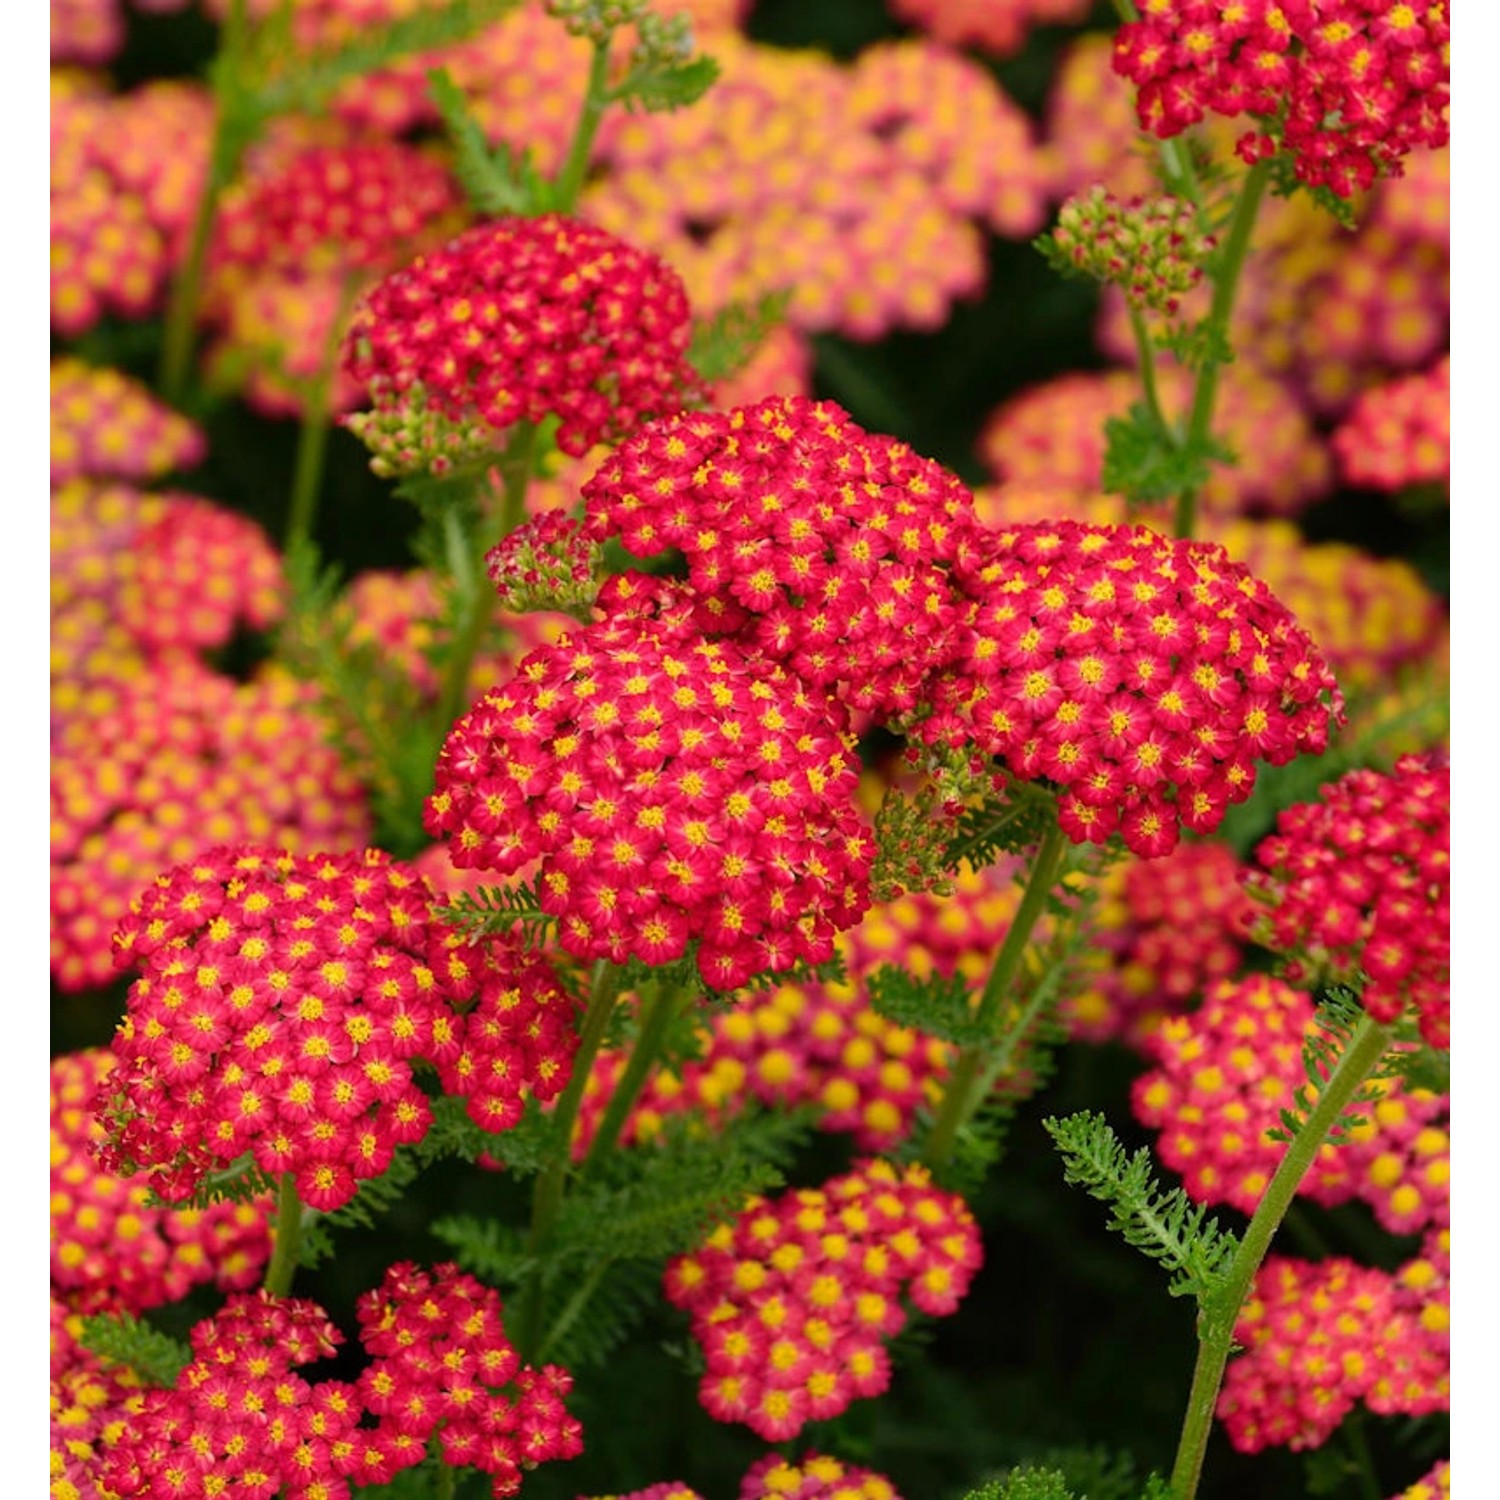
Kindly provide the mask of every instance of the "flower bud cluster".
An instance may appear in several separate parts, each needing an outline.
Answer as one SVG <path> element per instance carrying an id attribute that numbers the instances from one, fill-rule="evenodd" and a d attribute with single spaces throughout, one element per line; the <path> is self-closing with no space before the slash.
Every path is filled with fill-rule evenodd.
<path id="1" fill-rule="evenodd" d="M 742 1422 L 771 1443 L 794 1438 L 807 1422 L 835 1417 L 857 1397 L 880 1395 L 890 1383 L 890 1365 L 884 1342 L 906 1326 L 903 1293 L 923 1312 L 938 1317 L 954 1312 L 983 1256 L 978 1228 L 963 1199 L 933 1187 L 925 1169 L 874 1159 L 814 1190 L 791 1190 L 774 1199 L 752 1199 L 736 1221 L 715 1231 L 701 1249 L 669 1262 L 664 1284 L 668 1300 L 687 1311 L 707 1363 L 699 1400 L 716 1420 Z"/>
<path id="2" fill-rule="evenodd" d="M 517 422 L 558 418 L 558 445 L 574 455 L 702 397 L 700 383 L 686 360 L 692 318 L 681 282 L 665 263 L 585 221 L 553 214 L 531 219 L 503 218 L 473 228 L 383 280 L 367 293 L 355 310 L 345 345 L 345 368 L 371 391 L 376 418 L 399 424 L 413 407 L 419 425 L 433 416 L 461 433 L 460 449 L 501 446 L 501 436 Z M 347 421 L 393 472 L 411 466 L 381 422 L 357 415 Z"/>
<path id="3" fill-rule="evenodd" d="M 1169 855 L 1153 861 L 1129 860 L 1106 871 L 1093 921 L 1098 962 L 1085 989 L 1067 998 L 1061 1009 L 1073 1036 L 1093 1043 L 1119 1039 L 1140 1048 L 1168 1015 L 1180 1013 L 1199 995 L 1237 971 L 1242 959 L 1242 934 L 1249 903 L 1240 886 L 1240 864 L 1227 846 L 1218 842 L 1184 843 Z"/>
<path id="4" fill-rule="evenodd" d="M 1117 830 L 1132 853 L 1156 859 L 1176 847 L 1181 827 L 1207 834 L 1253 789 L 1257 759 L 1280 766 L 1304 751 L 1321 753 L 1343 704 L 1330 671 L 1310 639 L 1269 589 L 1217 546 L 1165 538 L 1144 528 L 1064 522 L 1020 525 L 977 537 L 961 577 L 970 605 L 961 655 L 931 686 L 932 716 L 917 727 L 923 738 L 993 754 L 1017 778 L 1047 780 L 1059 788 L 1061 824 L 1073 841 L 1105 843 Z"/>
<path id="5" fill-rule="evenodd" d="M 1323 788 L 1320 801 L 1295 805 L 1278 815 L 1277 832 L 1260 843 L 1255 856 L 1262 869 L 1246 874 L 1248 894 L 1264 905 L 1249 929 L 1254 940 L 1291 959 L 1284 969 L 1293 982 L 1312 977 L 1356 985 L 1367 1013 L 1388 1024 L 1413 1011 L 1424 1039 L 1435 1048 L 1449 1046 L 1449 889 L 1450 885 L 1449 772 L 1446 763 L 1408 755 L 1389 774 L 1362 768 Z"/>
<path id="6" fill-rule="evenodd" d="M 84 1312 L 119 1311 L 135 1313 L 179 1301 L 195 1286 L 210 1283 L 225 1291 L 248 1289 L 271 1253 L 269 1197 L 242 1203 L 221 1202 L 201 1210 L 150 1206 L 146 1184 L 126 1182 L 96 1166 L 90 1150 L 103 1136 L 90 1111 L 95 1092 L 115 1066 L 113 1055 L 101 1049 L 55 1057 L 51 1065 L 51 1280 L 54 1297 L 66 1298 L 67 1307 Z"/>
<path id="7" fill-rule="evenodd" d="M 1063 206 L 1050 240 L 1060 260 L 1093 279 L 1121 287 L 1132 306 L 1169 315 L 1177 313 L 1181 298 L 1202 280 L 1205 265 L 1215 246 L 1214 237 L 1200 233 L 1193 204 L 1170 196 L 1119 200 L 1098 183 L 1085 194 L 1070 198 Z"/>
<path id="8" fill-rule="evenodd" d="M 379 1289 L 362 1295 L 357 1306 L 363 1347 L 371 1357 L 356 1380 L 307 1381 L 296 1369 L 333 1355 L 343 1338 L 321 1307 L 309 1300 L 240 1293 L 190 1332 L 193 1357 L 171 1388 L 146 1391 L 107 1455 L 101 1476 L 107 1492 L 121 1497 L 230 1495 L 248 1500 L 313 1500 L 348 1495 L 351 1485 L 382 1484 L 423 1460 L 436 1433 L 445 1463 L 487 1473 L 495 1500 L 518 1493 L 523 1469 L 581 1452 L 580 1426 L 563 1405 L 572 1379 L 561 1367 L 525 1368 L 503 1332 L 498 1295 L 449 1263 L 426 1271 L 402 1262 L 389 1268 Z"/>
<path id="9" fill-rule="evenodd" d="M 697 623 L 708 632 L 739 637 L 751 649 L 785 665 L 805 681 L 846 698 L 856 709 L 886 716 L 915 707 L 926 676 L 951 657 L 961 609 L 951 570 L 972 523 L 972 496 L 956 477 L 895 439 L 865 432 L 837 404 L 796 397 L 773 397 L 734 411 L 683 414 L 641 427 L 584 484 L 587 536 L 599 542 L 616 535 L 631 554 L 646 558 L 676 547 L 686 558 Z"/>
<path id="10" fill-rule="evenodd" d="M 1333 436 L 1332 443 L 1344 481 L 1355 486 L 1390 492 L 1415 484 L 1447 484 L 1450 474 L 1450 359 L 1445 355 L 1428 371 L 1397 379 L 1363 392 Z"/>
<path id="11" fill-rule="evenodd" d="M 1376 1415 L 1420 1416 L 1449 1409 L 1448 1231 L 1434 1231 L 1424 1242 L 1420 1255 L 1393 1272 L 1359 1266 L 1341 1257 L 1312 1263 L 1273 1255 L 1263 1265 L 1236 1324 L 1235 1341 L 1246 1351 L 1229 1364 L 1216 1411 L 1234 1448 L 1252 1454 L 1274 1445 L 1300 1450 L 1321 1446 L 1358 1401 Z"/>
<path id="12" fill-rule="evenodd" d="M 864 912 L 873 842 L 856 806 L 857 769 L 837 706 L 808 691 L 797 679 L 725 642 L 705 641 L 685 618 L 689 608 L 640 579 L 639 598 L 665 601 L 663 614 L 618 613 L 529 655 L 509 682 L 499 685 L 455 725 L 440 754 L 426 816 L 428 831 L 447 840 L 455 866 L 513 873 L 540 857 L 540 906 L 559 920 L 561 946 L 578 957 L 667 964 L 696 944 L 699 973 L 712 988 L 732 990 L 754 974 L 830 958 L 834 934 Z"/>
<path id="13" fill-rule="evenodd" d="M 485 554 L 486 568 L 504 609 L 517 613 L 544 610 L 571 614 L 586 622 L 591 618 L 603 568 L 603 546 L 587 536 L 581 524 L 554 510 L 543 514 L 515 529 Z"/>
<path id="14" fill-rule="evenodd" d="M 191 468 L 206 456 L 206 439 L 198 426 L 159 402 L 143 384 L 112 368 L 91 366 L 70 356 L 52 360 L 50 376 L 50 474 L 53 487 L 84 476 L 146 481 L 160 478 L 172 471 Z"/>
<path id="15" fill-rule="evenodd" d="M 190 1195 L 206 1173 L 247 1153 L 272 1177 L 291 1172 L 302 1203 L 327 1212 L 350 1200 L 361 1180 L 382 1174 L 399 1146 L 423 1139 L 432 1121 L 430 1102 L 413 1075 L 421 1061 L 434 1066 L 445 1091 L 466 1097 L 471 1118 L 497 1132 L 518 1123 L 526 1093 L 550 1099 L 567 1083 L 574 1048 L 573 1005 L 540 956 L 510 950 L 498 940 L 472 946 L 430 917 L 431 892 L 422 879 L 380 854 L 299 856 L 242 846 L 210 850 L 164 874 L 140 897 L 114 939 L 120 965 L 138 969 L 113 1046 L 119 1064 L 95 1107 L 107 1136 L 98 1157 L 108 1170 L 149 1173 L 159 1196 L 174 1201 Z"/>
<path id="16" fill-rule="evenodd" d="M 1163 139 L 1176 136 L 1212 112 L 1232 118 L 1248 114 L 1256 124 L 1236 144 L 1241 157 L 1250 162 L 1289 152 L 1298 181 L 1350 198 L 1370 186 L 1378 175 L 1399 175 L 1404 157 L 1416 147 L 1442 147 L 1448 140 L 1449 19 L 1446 0 L 1417 5 L 1404 0 L 1331 0 L 1225 5 L 1189 0 L 1182 4 L 1156 5 L 1120 29 L 1115 41 L 1114 67 L 1138 87 L 1137 110 L 1141 128 Z"/>

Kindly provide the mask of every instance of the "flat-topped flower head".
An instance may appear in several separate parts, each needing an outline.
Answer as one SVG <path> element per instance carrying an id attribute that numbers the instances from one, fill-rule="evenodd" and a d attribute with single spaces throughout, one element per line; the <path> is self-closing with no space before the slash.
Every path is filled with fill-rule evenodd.
<path id="1" fill-rule="evenodd" d="M 882 1394 L 892 1372 L 885 1345 L 906 1323 L 905 1295 L 924 1313 L 940 1317 L 955 1311 L 983 1257 L 978 1227 L 962 1198 L 934 1187 L 925 1168 L 874 1159 L 816 1189 L 790 1190 L 773 1199 L 752 1198 L 737 1220 L 714 1231 L 702 1247 L 669 1263 L 664 1283 L 667 1299 L 688 1312 L 708 1367 L 700 1383 L 700 1402 L 716 1420 L 743 1423 L 771 1443 L 795 1438 L 807 1422 L 837 1416 L 856 1398 Z"/>
<path id="2" fill-rule="evenodd" d="M 1451 374 L 1449 357 L 1445 355 L 1430 370 L 1384 383 L 1363 392 L 1331 439 L 1343 479 L 1353 486 L 1391 492 L 1409 485 L 1447 485 L 1450 475 Z"/>
<path id="3" fill-rule="evenodd" d="M 1117 831 L 1131 851 L 1151 859 L 1172 851 L 1183 827 L 1202 834 L 1216 829 L 1229 805 L 1250 796 L 1259 760 L 1281 766 L 1301 752 L 1321 753 L 1342 701 L 1328 667 L 1306 633 L 1264 585 L 1216 545 L 1169 539 L 1146 528 L 1062 522 L 1022 524 L 977 535 L 962 574 L 970 600 L 964 641 L 956 663 L 934 680 L 932 716 L 918 727 L 923 737 L 991 754 L 1016 778 L 1049 782 L 1059 793 L 1062 826 L 1073 841 L 1104 843 Z"/>
<path id="4" fill-rule="evenodd" d="M 1420 756 L 1404 756 L 1390 774 L 1361 768 L 1324 787 L 1319 801 L 1294 805 L 1278 815 L 1277 830 L 1255 850 L 1261 870 L 1246 874 L 1247 891 L 1264 905 L 1249 927 L 1254 940 L 1292 958 L 1288 975 L 1356 985 L 1366 1012 L 1387 1024 L 1413 1013 L 1424 1039 L 1435 1048 L 1449 1046 L 1450 775 L 1447 765 Z"/>
<path id="5" fill-rule="evenodd" d="M 52 360 L 50 375 L 50 474 L 53 487 L 83 476 L 147 481 L 160 478 L 174 470 L 190 469 L 207 454 L 206 438 L 200 428 L 156 399 L 149 388 L 118 370 L 89 364 L 69 356 Z"/>
<path id="6" fill-rule="evenodd" d="M 1197 0 L 1156 0 L 1116 34 L 1114 69 L 1138 86 L 1137 110 L 1141 128 L 1163 139 L 1175 136 L 1212 113 L 1229 117 L 1250 116 L 1254 126 L 1236 143 L 1240 155 L 1251 162 L 1287 152 L 1299 180 L 1349 199 L 1383 175 L 1399 176 L 1403 159 L 1412 149 L 1442 147 L 1448 141 L 1449 11 L 1447 0 L 1245 0 L 1231 4 Z"/>
<path id="7" fill-rule="evenodd" d="M 563 949 L 585 958 L 671 963 L 696 943 L 698 968 L 708 985 L 730 990 L 754 974 L 831 957 L 834 932 L 853 923 L 865 908 L 873 839 L 856 806 L 857 764 L 841 710 L 790 675 L 724 642 L 707 641 L 685 619 L 681 604 L 653 617 L 642 611 L 611 616 L 526 656 L 513 678 L 495 688 L 455 725 L 440 755 L 425 818 L 429 832 L 447 839 L 454 865 L 513 874 L 539 858 L 539 904 L 557 920 Z"/>
<path id="8" fill-rule="evenodd" d="M 902 1500 L 890 1481 L 876 1472 L 810 1451 L 796 1461 L 773 1453 L 759 1460 L 748 1470 L 741 1483 L 738 1500 Z"/>
<path id="9" fill-rule="evenodd" d="M 799 397 L 773 397 L 734 411 L 683 414 L 648 425 L 630 436 L 583 487 L 588 535 L 599 540 L 617 536 L 629 552 L 644 558 L 676 547 L 686 559 L 700 627 L 713 634 L 733 634 L 817 686 L 836 692 L 860 710 L 886 715 L 915 706 L 925 677 L 948 659 L 960 610 L 951 569 L 973 521 L 972 495 L 954 475 L 893 438 L 865 432 L 835 403 Z"/>
<path id="10" fill-rule="evenodd" d="M 430 916 L 432 892 L 420 875 L 378 853 L 304 856 L 244 846 L 216 849 L 157 878 L 115 936 L 118 961 L 139 971 L 112 1048 L 119 1063 L 95 1105 L 107 1137 L 97 1153 L 103 1166 L 126 1174 L 147 1171 L 159 1196 L 174 1201 L 189 1196 L 205 1174 L 248 1153 L 268 1175 L 293 1174 L 301 1201 L 322 1211 L 338 1207 L 390 1164 L 396 1147 L 423 1139 L 432 1120 L 431 1102 L 413 1074 L 418 1063 L 431 1064 L 447 1092 L 467 1097 L 470 1116 L 490 1130 L 510 1129 L 520 1117 L 526 1093 L 549 1099 L 566 1084 L 574 1048 L 573 1005 L 539 956 L 510 951 L 500 939 L 472 946 Z"/>
<path id="11" fill-rule="evenodd" d="M 615 440 L 640 423 L 702 399 L 704 391 L 686 358 L 692 315 L 680 279 L 664 262 L 583 220 L 553 214 L 535 218 L 503 218 L 474 227 L 376 284 L 357 305 L 345 346 L 345 367 L 371 393 L 374 411 L 348 419 L 348 425 L 371 447 L 382 474 L 443 469 L 442 441 L 455 434 L 460 454 L 502 448 L 514 423 L 558 419 L 557 441 L 566 453 L 581 454 L 598 442 Z M 410 447 L 417 440 L 429 442 L 427 452 Z"/>

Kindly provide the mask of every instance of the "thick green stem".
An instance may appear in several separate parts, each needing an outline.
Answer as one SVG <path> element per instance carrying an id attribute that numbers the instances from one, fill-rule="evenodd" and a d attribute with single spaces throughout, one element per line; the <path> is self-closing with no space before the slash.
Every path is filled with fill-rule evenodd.
<path id="1" fill-rule="evenodd" d="M 658 984 L 653 986 L 641 999 L 638 1032 L 625 1068 L 615 1087 L 586 1155 L 584 1170 L 610 1152 L 660 1052 L 662 1042 L 681 1007 L 683 995 Z"/>
<path id="2" fill-rule="evenodd" d="M 607 42 L 595 42 L 586 92 L 567 157 L 554 186 L 554 207 L 559 213 L 571 213 L 574 209 L 586 175 L 594 141 L 604 112 L 609 102 L 608 81 L 609 47 Z"/>
<path id="3" fill-rule="evenodd" d="M 1010 991 L 1030 937 L 1058 877 L 1067 846 L 1066 836 L 1054 819 L 1041 841 L 1018 909 L 994 963 L 975 1016 L 981 1026 L 993 1026 L 997 1010 Z M 945 1090 L 943 1099 L 923 1153 L 923 1161 L 934 1170 L 944 1165 L 950 1156 L 959 1132 L 982 1100 L 976 1086 L 989 1049 L 979 1046 L 961 1049 Z"/>
<path id="4" fill-rule="evenodd" d="M 311 535 L 320 491 L 327 443 L 332 393 L 343 327 L 350 309 L 357 283 L 351 276 L 344 279 L 315 377 L 306 391 L 297 448 L 288 517 L 284 534 L 284 547 L 288 553 Z"/>
<path id="5" fill-rule="evenodd" d="M 573 1060 L 573 1071 L 553 1113 L 553 1156 L 538 1176 L 534 1190 L 528 1250 L 533 1262 L 523 1293 L 517 1348 L 525 1360 L 533 1359 L 540 1345 L 543 1329 L 545 1270 L 543 1260 L 547 1240 L 561 1208 L 570 1167 L 573 1131 L 587 1083 L 619 996 L 622 972 L 619 967 L 601 959 L 595 966 L 590 995 L 580 1029 L 579 1044 Z"/>
<path id="6" fill-rule="evenodd" d="M 1156 373 L 1155 346 L 1141 310 L 1133 303 L 1127 303 L 1130 322 L 1138 353 L 1140 374 L 1147 408 L 1162 435 L 1175 447 L 1181 439 L 1176 429 L 1166 416 L 1161 405 Z"/>
<path id="7" fill-rule="evenodd" d="M 1183 443 L 1191 450 L 1202 448 L 1210 434 L 1222 362 L 1217 353 L 1227 346 L 1228 332 L 1243 266 L 1247 256 L 1258 212 L 1270 180 L 1270 161 L 1259 161 L 1246 174 L 1214 276 L 1214 294 L 1205 328 L 1206 344 L 1203 362 L 1198 373 Z M 1174 528 L 1177 538 L 1190 538 L 1194 531 L 1197 491 L 1188 488 L 1177 499 Z"/>
<path id="8" fill-rule="evenodd" d="M 433 1486 L 434 1500 L 452 1500 L 456 1492 L 456 1469 L 442 1458 L 440 1444 L 433 1442 L 438 1457 Z"/>
<path id="9" fill-rule="evenodd" d="M 300 1254 L 303 1208 L 297 1193 L 293 1174 L 285 1173 L 280 1181 L 272 1258 L 267 1267 L 263 1284 L 265 1290 L 275 1297 L 289 1296 Z"/>
<path id="10" fill-rule="evenodd" d="M 1276 1232 L 1325 1140 L 1382 1058 L 1392 1039 L 1392 1029 L 1366 1017 L 1362 1020 L 1319 1095 L 1317 1103 L 1291 1141 L 1240 1242 L 1223 1283 L 1204 1303 L 1199 1316 L 1199 1350 L 1171 1481 L 1172 1500 L 1194 1500 L 1219 1393 L 1239 1313 Z"/>

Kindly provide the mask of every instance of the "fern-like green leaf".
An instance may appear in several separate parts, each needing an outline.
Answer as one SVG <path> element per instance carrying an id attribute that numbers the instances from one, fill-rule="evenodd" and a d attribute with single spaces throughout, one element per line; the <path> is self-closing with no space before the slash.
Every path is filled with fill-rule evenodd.
<path id="1" fill-rule="evenodd" d="M 583 1279 L 564 1280 L 553 1288 L 547 1306 L 547 1333 L 538 1354 L 538 1362 L 557 1362 L 572 1370 L 602 1366 L 661 1302 L 661 1273 L 658 1264 L 640 1261 L 620 1262 L 603 1260 Z"/>
<path id="2" fill-rule="evenodd" d="M 151 1385 L 169 1387 L 174 1384 L 179 1373 L 192 1359 L 191 1350 L 185 1345 L 129 1314 L 88 1316 L 84 1318 L 81 1342 L 85 1348 L 114 1363 L 126 1366 Z"/>
<path id="3" fill-rule="evenodd" d="M 1145 404 L 1134 404 L 1126 417 L 1111 418 L 1105 423 L 1106 447 L 1101 478 L 1102 489 L 1125 496 L 1129 502 L 1144 503 L 1172 498 L 1186 491 L 1199 489 L 1205 483 L 1215 462 L 1236 463 L 1234 454 L 1221 443 L 1211 438 L 1199 443 L 1185 443 L 1167 434 Z"/>
<path id="4" fill-rule="evenodd" d="M 914 1029 L 961 1047 L 979 1046 L 990 1039 L 990 1029 L 976 1022 L 969 983 L 960 975 L 945 976 L 935 973 L 922 980 L 896 965 L 884 965 L 869 978 L 868 989 L 871 1007 L 880 1016 L 898 1026 Z"/>
<path id="5" fill-rule="evenodd" d="M 1294 1091 L 1292 1106 L 1280 1110 L 1280 1126 L 1266 1132 L 1271 1139 L 1288 1144 L 1305 1124 L 1337 1062 L 1350 1043 L 1365 1014 L 1354 992 L 1340 986 L 1326 991 L 1315 1012 L 1314 1026 L 1303 1042 L 1302 1059 L 1306 1082 Z M 1349 1130 L 1366 1122 L 1356 1111 L 1360 1104 L 1373 1102 L 1379 1093 L 1373 1086 L 1378 1078 L 1389 1076 L 1390 1069 L 1383 1066 L 1366 1081 L 1326 1138 L 1335 1145 L 1347 1142 Z"/>
<path id="6" fill-rule="evenodd" d="M 171 1201 L 163 1200 L 153 1191 L 148 1191 L 147 1203 L 149 1207 L 199 1210 L 223 1203 L 247 1204 L 258 1200 L 274 1198 L 277 1188 L 276 1179 L 255 1165 L 252 1157 L 247 1153 L 225 1167 L 207 1173 L 188 1197 Z"/>
<path id="7" fill-rule="evenodd" d="M 1173 1295 L 1192 1295 L 1202 1304 L 1221 1284 L 1238 1244 L 1236 1236 L 1208 1218 L 1206 1206 L 1194 1204 L 1181 1188 L 1167 1191 L 1156 1182 L 1151 1151 L 1143 1146 L 1131 1157 L 1102 1114 L 1083 1112 L 1064 1119 L 1049 1117 L 1042 1122 L 1063 1155 L 1066 1182 L 1080 1186 L 1110 1207 L 1110 1227 L 1173 1273 L 1168 1290 Z"/>
<path id="8" fill-rule="evenodd" d="M 437 916 L 471 937 L 504 936 L 519 938 L 527 948 L 545 947 L 556 932 L 556 918 L 542 911 L 539 904 L 539 876 L 536 884 L 515 886 L 482 886 L 456 893 L 448 904 L 437 909 Z"/>
<path id="9" fill-rule="evenodd" d="M 535 1267 L 535 1258 L 529 1253 L 526 1234 L 516 1227 L 470 1214 L 450 1214 L 434 1220 L 429 1227 L 432 1234 L 450 1248 L 461 1267 L 488 1284 L 503 1289 L 522 1285 Z"/>
<path id="10" fill-rule="evenodd" d="M 471 205 L 482 215 L 530 215 L 542 211 L 536 200 L 535 186 L 540 182 L 527 156 L 514 157 L 503 145 L 493 152 L 462 91 L 456 85 L 445 67 L 428 71 L 428 94 L 438 109 L 454 149 L 454 171 Z"/>
<path id="11" fill-rule="evenodd" d="M 687 358 L 699 376 L 711 383 L 723 380 L 737 373 L 747 365 L 767 336 L 784 321 L 790 293 L 779 289 L 750 302 L 733 302 L 712 317 L 695 320 Z"/>
<path id="12" fill-rule="evenodd" d="M 1026 1467 L 1016 1468 L 1003 1476 L 989 1480 L 978 1489 L 970 1492 L 964 1500 L 1079 1500 L 1060 1470 Z"/>
<path id="13" fill-rule="evenodd" d="M 700 56 L 683 61 L 657 56 L 641 58 L 633 64 L 622 81 L 610 93 L 610 100 L 623 103 L 629 108 L 655 113 L 673 111 L 694 104 L 709 90 L 720 74 L 719 64 L 709 56 Z"/>

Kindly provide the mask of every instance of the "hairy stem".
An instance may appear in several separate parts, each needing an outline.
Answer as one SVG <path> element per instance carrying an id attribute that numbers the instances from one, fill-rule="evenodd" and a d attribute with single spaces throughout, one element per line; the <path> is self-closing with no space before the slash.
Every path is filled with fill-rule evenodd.
<path id="1" fill-rule="evenodd" d="M 1017 913 L 1006 935 L 980 999 L 975 1019 L 982 1025 L 992 1026 L 998 1009 L 1012 987 L 1027 944 L 1059 874 L 1067 843 L 1066 835 L 1054 819 L 1040 842 Z M 943 1099 L 923 1153 L 923 1161 L 934 1170 L 944 1166 L 951 1155 L 959 1132 L 983 1099 L 977 1084 L 989 1049 L 983 1047 L 962 1048 L 944 1091 Z"/>
<path id="2" fill-rule="evenodd" d="M 1275 1234 L 1326 1138 L 1381 1060 L 1392 1039 L 1392 1030 L 1366 1016 L 1360 1023 L 1320 1093 L 1316 1105 L 1289 1144 L 1230 1263 L 1223 1285 L 1204 1301 L 1199 1318 L 1199 1351 L 1171 1480 L 1172 1500 L 1191 1500 L 1196 1495 L 1219 1392 L 1232 1343 L 1236 1320 Z"/>
<path id="3" fill-rule="evenodd" d="M 602 959 L 595 964 L 590 995 L 580 1029 L 579 1044 L 573 1060 L 571 1077 L 553 1112 L 553 1145 L 551 1159 L 539 1175 L 534 1189 L 528 1251 L 534 1263 L 523 1292 L 517 1347 L 524 1360 L 531 1361 L 540 1345 L 543 1329 L 545 1268 L 543 1259 L 546 1243 L 562 1205 L 570 1166 L 573 1130 L 592 1067 L 619 996 L 622 970 Z"/>
<path id="4" fill-rule="evenodd" d="M 569 213 L 573 211 L 584 182 L 595 137 L 609 99 L 608 89 L 609 47 L 607 42 L 595 42 L 586 91 L 567 157 L 555 183 L 554 206 L 558 212 Z"/>
<path id="5" fill-rule="evenodd" d="M 274 1296 L 283 1297 L 289 1295 L 300 1254 L 303 1208 L 297 1193 L 293 1174 L 289 1172 L 282 1176 L 279 1187 L 273 1253 L 265 1274 L 263 1285 L 265 1290 Z"/>

